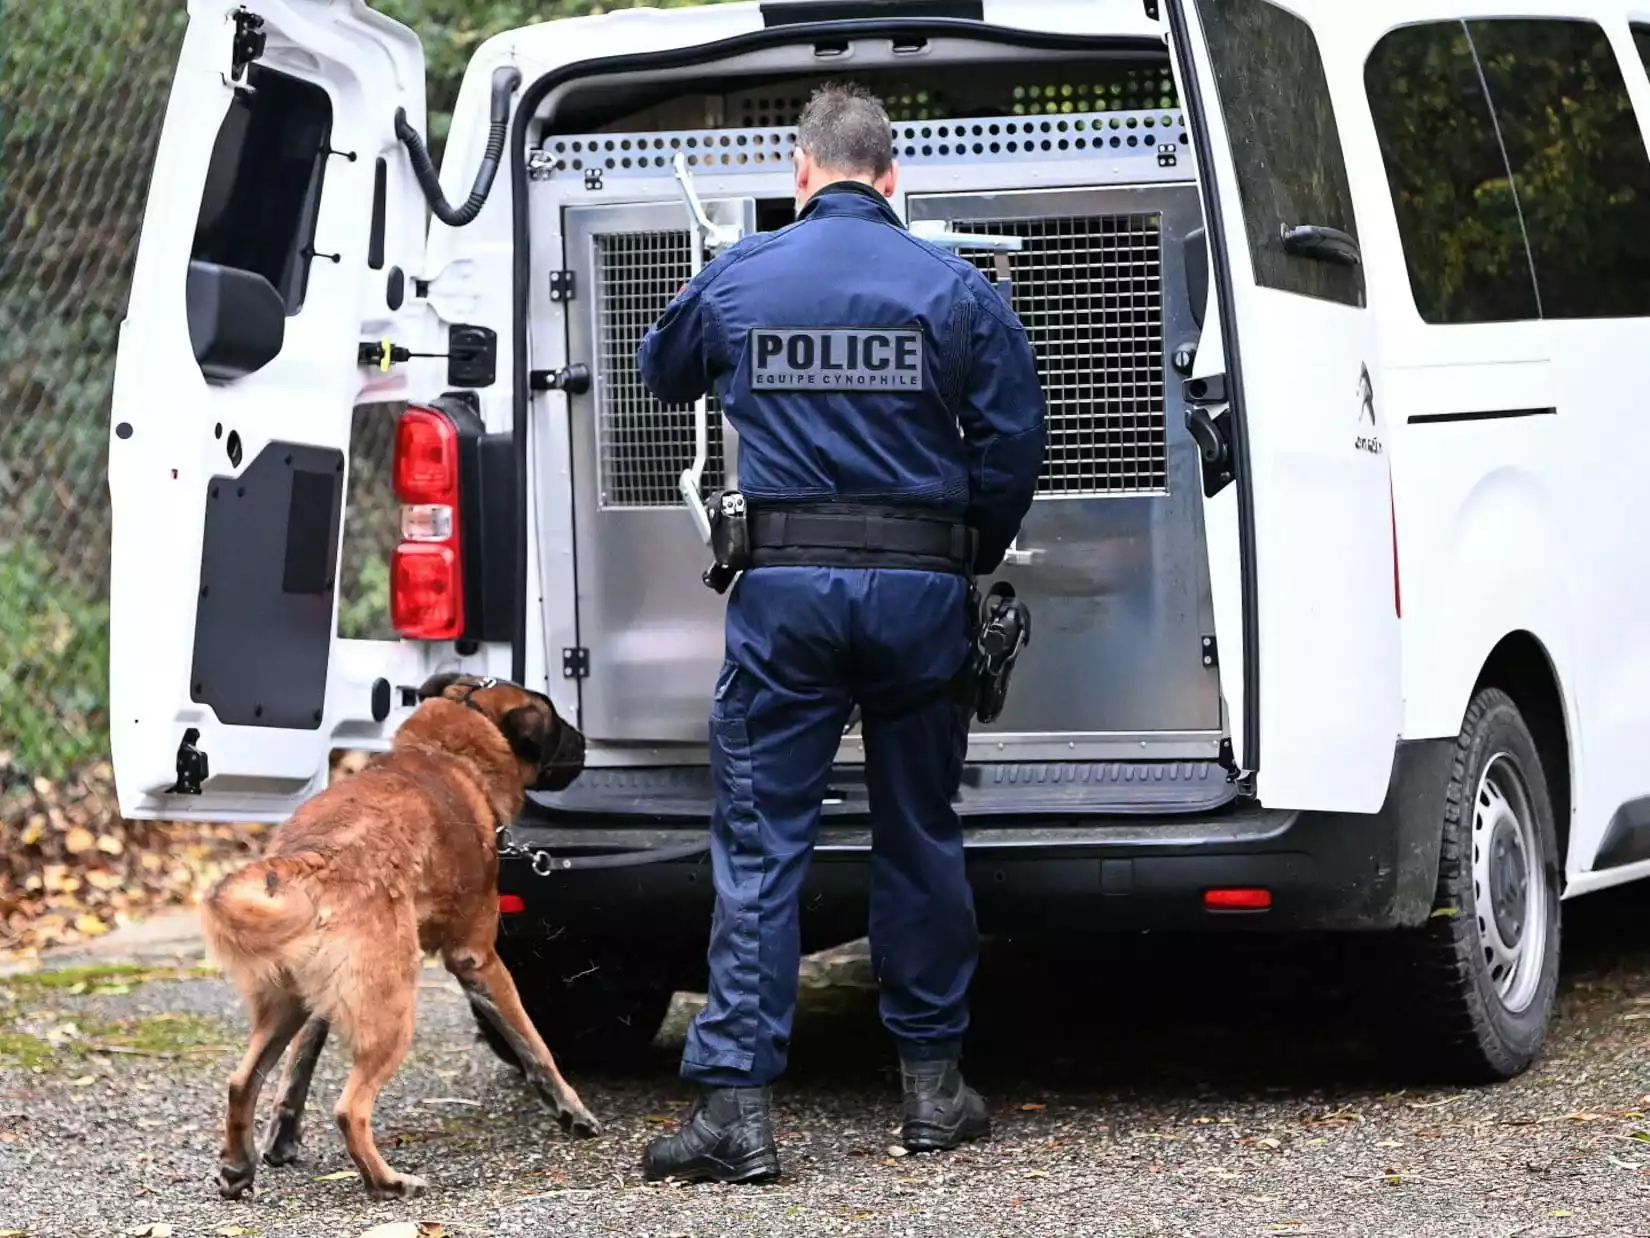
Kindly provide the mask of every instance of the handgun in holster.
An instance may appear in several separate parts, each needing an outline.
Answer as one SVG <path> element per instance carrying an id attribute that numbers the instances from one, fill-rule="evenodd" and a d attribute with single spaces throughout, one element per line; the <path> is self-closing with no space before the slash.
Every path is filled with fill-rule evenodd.
<path id="1" fill-rule="evenodd" d="M 711 546 L 714 564 L 702 574 L 702 582 L 719 595 L 726 593 L 740 573 L 754 565 L 748 507 L 743 494 L 737 491 L 717 491 L 707 503 L 706 510 L 711 530 Z"/>
<path id="2" fill-rule="evenodd" d="M 1031 632 L 1031 613 L 1028 604 L 1017 597 L 1011 584 L 999 580 L 978 604 L 973 650 L 974 714 L 980 722 L 989 724 L 1000 716 L 1005 706 L 1013 670 L 1021 651 L 1029 644 Z M 971 587 L 971 611 L 978 591 Z"/>

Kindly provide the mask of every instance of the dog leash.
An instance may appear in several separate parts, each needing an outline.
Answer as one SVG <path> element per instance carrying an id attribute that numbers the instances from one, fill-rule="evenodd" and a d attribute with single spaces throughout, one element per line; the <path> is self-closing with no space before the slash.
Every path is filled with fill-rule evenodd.
<path id="1" fill-rule="evenodd" d="M 618 853 L 588 856 L 557 855 L 546 849 L 517 843 L 510 825 L 500 825 L 496 830 L 498 859 L 524 858 L 529 860 L 532 870 L 537 876 L 546 877 L 565 871 L 638 867 L 693 858 L 706 854 L 710 848 L 709 841 L 658 848 L 642 848 Z"/>

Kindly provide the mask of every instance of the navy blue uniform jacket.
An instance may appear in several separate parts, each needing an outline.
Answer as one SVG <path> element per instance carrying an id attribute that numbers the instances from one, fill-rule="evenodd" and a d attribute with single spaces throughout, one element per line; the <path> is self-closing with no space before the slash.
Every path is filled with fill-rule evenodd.
<path id="1" fill-rule="evenodd" d="M 789 227 L 744 238 L 717 257 L 674 299 L 638 349 L 639 374 L 665 404 L 688 404 L 714 389 L 739 437 L 739 488 L 753 500 L 862 501 L 926 506 L 965 515 L 979 536 L 976 572 L 994 572 L 1029 509 L 1046 448 L 1045 403 L 1024 326 L 973 264 L 910 234 L 884 197 L 869 186 L 844 181 L 818 192 Z"/>

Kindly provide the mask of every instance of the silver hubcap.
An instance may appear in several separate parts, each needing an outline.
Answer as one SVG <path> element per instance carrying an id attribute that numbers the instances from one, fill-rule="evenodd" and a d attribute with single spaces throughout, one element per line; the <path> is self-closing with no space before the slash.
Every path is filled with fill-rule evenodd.
<path id="1" fill-rule="evenodd" d="M 1473 804 L 1472 850 L 1475 911 L 1484 964 L 1502 1002 L 1509 1011 L 1519 1012 L 1529 1005 L 1539 985 L 1547 944 L 1547 879 L 1525 783 L 1512 757 L 1498 752 L 1487 764 L 1479 782 Z"/>

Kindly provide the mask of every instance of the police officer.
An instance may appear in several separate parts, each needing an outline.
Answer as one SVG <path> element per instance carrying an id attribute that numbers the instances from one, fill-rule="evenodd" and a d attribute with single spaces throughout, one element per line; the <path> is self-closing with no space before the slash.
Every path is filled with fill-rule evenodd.
<path id="1" fill-rule="evenodd" d="M 638 349 L 640 375 L 661 402 L 687 404 L 714 388 L 739 436 L 739 474 L 754 559 L 728 595 L 725 655 L 710 714 L 711 762 L 717 799 L 710 832 L 716 903 L 711 932 L 709 1003 L 690 1028 L 680 1072 L 704 1090 L 681 1129 L 654 1140 L 643 1155 L 646 1177 L 749 1182 L 776 1177 L 779 1163 L 769 1116 L 769 1087 L 785 1068 L 798 986 L 800 893 L 818 831 L 823 794 L 853 705 L 861 706 L 873 843 L 869 934 L 883 1022 L 898 1043 L 904 1098 L 903 1144 L 912 1151 L 947 1149 L 990 1134 L 987 1106 L 958 1070 L 978 938 L 955 807 L 971 712 L 957 688 L 969 665 L 971 576 L 995 571 L 1029 508 L 1045 451 L 1044 403 L 1025 329 L 990 283 L 969 262 L 911 235 L 890 205 L 896 180 L 889 116 L 871 95 L 834 85 L 815 93 L 800 120 L 795 161 L 798 221 L 730 246 L 677 295 Z"/>

